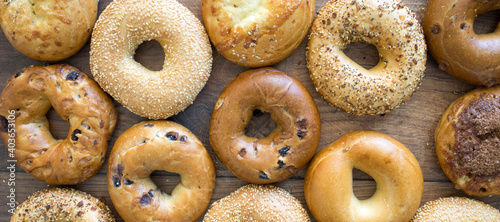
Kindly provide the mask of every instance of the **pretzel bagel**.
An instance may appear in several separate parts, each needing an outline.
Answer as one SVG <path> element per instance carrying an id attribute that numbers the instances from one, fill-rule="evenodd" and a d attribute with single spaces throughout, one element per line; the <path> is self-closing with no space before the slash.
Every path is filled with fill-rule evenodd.
<path id="1" fill-rule="evenodd" d="M 319 151 L 311 162 L 306 173 L 304 187 L 305 198 L 312 215 L 319 221 L 409 221 L 415 213 L 419 207 L 423 191 L 423 177 L 419 164 L 411 152 L 402 144 L 385 134 L 373 131 L 358 131 L 346 134 L 333 143 Z M 365 200 L 358 200 L 353 193 L 353 182 L 352 175 L 353 167 L 361 170 L 373 177 L 378 186 L 372 197 Z"/>
<path id="2" fill-rule="evenodd" d="M 194 221 L 201 216 L 208 206 L 211 199 L 215 183 L 215 168 L 212 159 L 198 138 L 187 129 L 179 124 L 168 121 L 146 121 L 137 124 L 128 129 L 117 139 L 110 155 L 107 174 L 108 191 L 115 207 L 122 218 L 126 221 Z M 180 181 L 172 191 L 170 195 L 161 191 L 149 176 L 155 169 L 180 174 Z"/>
<path id="3" fill-rule="evenodd" d="M 426 10 L 423 25 L 429 51 L 438 64 L 440 69 L 461 80 L 470 84 L 490 86 L 500 83 L 500 30 L 498 27 L 494 32 L 486 34 L 476 34 L 473 29 L 474 21 L 479 14 L 500 9 L 500 1 L 476 0 L 477 1 L 466 0 L 430 0 Z"/>
<path id="4" fill-rule="evenodd" d="M 99 87 L 96 83 L 74 67 L 67 65 L 53 65 L 49 66 L 30 66 L 18 72 L 9 79 L 0 97 L 0 116 L 1 124 L 0 135 L 5 143 L 10 148 L 11 140 L 15 139 L 14 158 L 22 169 L 36 178 L 51 184 L 76 184 L 84 181 L 98 172 L 104 161 L 108 146 L 107 142 L 113 131 L 117 120 L 117 114 L 112 101 Z M 49 123 L 46 115 L 51 107 L 65 120 L 70 123 L 70 130 L 65 140 L 55 140 L 50 132 Z"/>
<path id="5" fill-rule="evenodd" d="M 394 0 L 383 1 L 377 0 L 340 0 L 329 2 L 321 9 L 312 26 L 307 49 L 307 66 L 316 89 L 326 101 L 338 108 L 354 114 L 382 114 L 399 106 L 410 98 L 417 89 L 424 75 L 426 59 L 426 46 L 421 27 L 414 15 L 404 4 Z M 372 44 L 378 49 L 380 59 L 378 64 L 371 69 L 367 70 L 347 57 L 343 51 L 349 44 L 356 42 L 364 42 Z"/>
<path id="6" fill-rule="evenodd" d="M 209 136 L 211 146 L 222 162 L 235 176 L 250 183 L 263 184 L 277 182 L 288 178 L 305 166 L 315 153 L 319 143 L 321 126 L 319 112 L 313 99 L 304 86 L 296 79 L 274 68 L 262 68 L 243 72 L 231 81 L 223 91 L 217 101 L 210 121 Z M 259 139 L 245 135 L 245 130 L 249 123 L 255 109 L 270 113 L 271 118 L 275 121 L 277 125 L 273 132 L 266 137 Z"/>
<path id="7" fill-rule="evenodd" d="M 152 119 L 165 119 L 183 110 L 193 102 L 209 78 L 212 66 L 212 53 L 210 43 L 204 28 L 200 22 L 191 11 L 176 0 L 117 0 L 111 2 L 102 13 L 96 23 L 91 40 L 90 63 L 92 74 L 101 87 L 125 107 L 134 113 Z M 162 70 L 158 71 L 149 70 L 133 59 L 135 51 L 141 43 L 149 40 L 156 40 L 163 48 L 165 58 Z"/>

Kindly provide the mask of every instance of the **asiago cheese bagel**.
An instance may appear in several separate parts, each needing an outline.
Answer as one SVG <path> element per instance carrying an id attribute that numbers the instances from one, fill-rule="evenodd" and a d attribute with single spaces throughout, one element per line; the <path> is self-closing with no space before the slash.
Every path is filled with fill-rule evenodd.
<path id="1" fill-rule="evenodd" d="M 122 218 L 126 221 L 195 221 L 204 213 L 210 202 L 215 184 L 215 169 L 213 161 L 203 145 L 194 134 L 184 127 L 175 122 L 163 121 L 147 121 L 136 124 L 119 136 L 110 155 L 107 174 L 108 191 L 115 207 Z M 155 169 L 180 174 L 180 181 L 172 191 L 170 195 L 161 191 L 159 187 L 151 180 L 150 175 Z"/>
<path id="2" fill-rule="evenodd" d="M 91 40 L 90 63 L 92 73 L 95 79 L 103 89 L 124 106 L 136 114 L 152 119 L 164 119 L 181 111 L 191 104 L 208 79 L 211 71 L 212 61 L 211 46 L 204 28 L 196 17 L 185 7 L 175 0 L 117 0 L 110 3 L 100 16 L 95 26 Z M 160 43 L 165 54 L 165 60 L 162 70 L 158 71 L 149 70 L 134 60 L 135 51 L 142 41 L 155 40 Z"/>
<path id="3" fill-rule="evenodd" d="M 205 26 L 212 42 L 216 50 L 227 59 L 239 65 L 249 67 L 259 67 L 268 66 L 278 62 L 291 55 L 302 42 L 307 34 L 313 20 L 315 9 L 315 0 L 282 0 L 278 1 L 268 0 L 202 0 L 201 10 Z"/>
<path id="4" fill-rule="evenodd" d="M 324 99 L 334 106 L 354 114 L 382 114 L 399 106 L 410 98 L 417 89 L 424 75 L 426 59 L 426 46 L 421 27 L 413 14 L 403 3 L 393 0 L 340 0 L 329 2 L 321 9 L 312 26 L 307 47 L 307 66 L 316 89 Z M 364 42 L 372 44 L 378 49 L 380 59 L 377 65 L 368 70 L 353 61 L 342 52 L 349 44 L 355 42 Z"/>
<path id="5" fill-rule="evenodd" d="M 317 153 L 308 167 L 305 178 L 304 191 L 307 204 L 313 216 L 319 221 L 364 221 L 368 222 L 387 221 L 409 221 L 413 216 L 419 207 L 423 191 L 423 178 L 421 169 L 415 157 L 405 146 L 394 139 L 382 133 L 371 131 L 358 131 L 345 134 L 339 139 Z M 376 181 L 376 191 L 370 198 L 363 200 L 357 199 L 353 192 L 353 182 L 352 173 L 354 167 L 370 175 Z"/>

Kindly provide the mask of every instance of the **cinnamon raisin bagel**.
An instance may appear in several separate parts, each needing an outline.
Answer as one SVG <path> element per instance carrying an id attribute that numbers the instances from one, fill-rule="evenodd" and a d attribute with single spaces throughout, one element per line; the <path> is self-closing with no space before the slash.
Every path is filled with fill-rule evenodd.
<path id="1" fill-rule="evenodd" d="M 436 151 L 439 162 L 442 169 L 448 178 L 454 183 L 456 188 L 462 190 L 470 195 L 484 196 L 493 195 L 500 195 L 500 121 L 498 117 L 500 116 L 500 86 L 489 88 L 482 88 L 471 91 L 460 97 L 450 105 L 443 114 L 440 121 L 435 130 L 435 137 Z"/>
<path id="2" fill-rule="evenodd" d="M 36 60 L 45 61 L 58 61 L 69 57 L 78 52 L 86 43 L 90 36 L 97 17 L 98 4 L 98 0 L 87 0 L 83 1 L 71 0 L 62 1 L 58 0 L 29 1 L 21 0 L 4 0 L 0 6 L 0 25 L 6 37 L 13 47 L 26 56 Z"/>
<path id="3" fill-rule="evenodd" d="M 212 66 L 212 53 L 210 43 L 204 28 L 200 22 L 190 10 L 175 0 L 115 0 L 110 3 L 98 18 L 91 40 L 90 63 L 92 74 L 101 87 L 125 107 L 134 113 L 152 119 L 164 119 L 176 114 L 192 104 L 198 94 L 208 80 Z M 149 70 L 133 59 L 135 51 L 141 43 L 150 40 L 156 40 L 162 47 L 165 54 L 165 58 L 162 70 L 158 71 Z"/>
<path id="4" fill-rule="evenodd" d="M 313 99 L 305 87 L 295 78 L 273 68 L 261 68 L 241 73 L 229 83 L 218 98 L 210 121 L 209 136 L 211 146 L 221 161 L 235 176 L 250 183 L 263 184 L 278 182 L 289 178 L 306 165 L 316 151 L 320 139 L 321 129 L 319 112 Z M 251 119 L 254 110 L 267 111 L 278 126 L 265 138 L 256 138 L 245 135 L 245 130 Z"/>
<path id="5" fill-rule="evenodd" d="M 440 69 L 461 80 L 470 84 L 490 86 L 500 83 L 500 29 L 488 34 L 476 34 L 473 29 L 474 21 L 479 14 L 500 9 L 500 1 L 478 0 L 429 0 L 426 10 L 423 25 L 428 46 L 431 54 L 438 64 Z"/>
<path id="6" fill-rule="evenodd" d="M 283 0 L 279 1 L 267 0 L 202 0 L 201 10 L 204 23 L 210 38 L 217 51 L 229 60 L 239 65 L 249 67 L 259 67 L 268 66 L 278 62 L 289 56 L 301 44 L 309 30 L 314 16 L 315 8 L 315 0 Z"/>
<path id="7" fill-rule="evenodd" d="M 47 188 L 33 194 L 17 207 L 11 218 L 10 222 L 29 221 L 64 221 L 87 222 L 114 222 L 115 220 L 111 212 L 107 206 L 96 198 L 81 191 L 69 188 Z"/>
<path id="8" fill-rule="evenodd" d="M 417 89 L 424 75 L 426 59 L 426 46 L 421 27 L 414 14 L 402 3 L 396 0 L 381 1 L 377 0 L 332 0 L 321 9 L 312 26 L 307 47 L 307 66 L 316 89 L 324 99 L 334 106 L 354 114 L 382 114 L 399 106 L 410 98 Z M 342 52 L 350 43 L 365 42 L 374 45 L 378 50 L 380 59 L 377 65 L 368 70 L 353 61 Z"/>
<path id="9" fill-rule="evenodd" d="M 98 172 L 104 162 L 108 146 L 108 141 L 114 129 L 117 119 L 117 114 L 112 101 L 101 89 L 96 83 L 76 68 L 65 64 L 46 66 L 30 66 L 18 72 L 8 80 L 6 86 L 0 96 L 0 135 L 7 147 L 14 149 L 12 153 L 19 166 L 25 171 L 36 178 L 51 184 L 76 184 L 86 180 Z M 46 115 L 51 107 L 65 120 L 70 123 L 70 130 L 66 138 L 62 140 L 57 140 L 52 136 Z M 14 140 L 14 147 L 8 146 Z"/>
<path id="10" fill-rule="evenodd" d="M 215 169 L 213 161 L 201 142 L 186 128 L 176 123 L 168 121 L 146 121 L 134 125 L 119 136 L 110 155 L 107 174 L 108 191 L 115 207 L 122 218 L 126 221 L 195 221 L 204 213 L 210 202 L 215 184 Z M 161 170 L 179 174 L 181 179 L 170 194 L 165 193 L 151 180 L 150 175 L 154 170 Z"/>

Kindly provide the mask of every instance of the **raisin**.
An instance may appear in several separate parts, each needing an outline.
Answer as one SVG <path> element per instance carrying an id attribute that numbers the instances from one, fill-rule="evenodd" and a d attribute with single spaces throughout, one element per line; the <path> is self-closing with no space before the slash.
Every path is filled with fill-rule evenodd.
<path id="1" fill-rule="evenodd" d="M 155 125 L 152 123 L 148 123 L 144 125 L 143 126 L 143 127 L 147 128 L 151 128 Z"/>
<path id="2" fill-rule="evenodd" d="M 176 141 L 178 138 L 179 134 L 176 132 L 168 132 L 165 136 L 169 139 L 173 141 Z"/>
<path id="3" fill-rule="evenodd" d="M 149 205 L 151 202 L 151 198 L 148 194 L 144 194 L 140 199 L 140 203 L 142 206 L 147 205 Z"/>
<path id="4" fill-rule="evenodd" d="M 290 147 L 286 146 L 280 149 L 279 150 L 280 155 L 283 157 L 285 157 L 288 153 L 288 151 L 292 148 Z"/>
<path id="5" fill-rule="evenodd" d="M 269 180 L 268 176 L 263 172 L 261 172 L 261 175 L 260 173 L 259 178 Z"/>
<path id="6" fill-rule="evenodd" d="M 187 140 L 187 136 L 184 136 L 184 135 L 180 137 L 179 141 L 182 142 L 186 142 Z"/>
<path id="7" fill-rule="evenodd" d="M 76 80 L 79 76 L 80 75 L 76 72 L 73 71 L 71 72 L 66 76 L 66 80 Z"/>
<path id="8" fill-rule="evenodd" d="M 149 189 L 148 194 L 150 197 L 154 197 L 153 193 L 151 192 L 154 190 L 150 190 Z"/>
<path id="9" fill-rule="evenodd" d="M 124 179 L 123 182 L 125 185 L 129 186 L 133 184 L 135 182 L 133 181 L 128 179 Z"/>
<path id="10" fill-rule="evenodd" d="M 77 134 L 81 134 L 81 130 L 79 129 L 75 129 L 72 134 L 71 136 L 71 140 L 76 141 L 78 141 L 79 138 L 75 135 Z"/>
<path id="11" fill-rule="evenodd" d="M 278 169 L 284 168 L 282 167 L 286 164 L 281 160 L 278 160 L 277 165 L 278 163 Z"/>
<path id="12" fill-rule="evenodd" d="M 115 177 L 114 175 L 112 179 L 113 181 L 113 185 L 116 187 L 120 187 L 121 183 L 120 179 L 119 177 L 115 175 Z"/>
<path id="13" fill-rule="evenodd" d="M 306 132 L 300 131 L 299 132 L 298 130 L 297 135 L 301 140 L 306 134 Z"/>
<path id="14" fill-rule="evenodd" d="M 242 148 L 238 154 L 239 156 L 244 157 L 246 154 L 246 149 L 244 148 Z"/>
<path id="15" fill-rule="evenodd" d="M 14 78 L 18 78 L 23 72 L 24 71 L 20 71 L 16 73 L 14 77 Z"/>

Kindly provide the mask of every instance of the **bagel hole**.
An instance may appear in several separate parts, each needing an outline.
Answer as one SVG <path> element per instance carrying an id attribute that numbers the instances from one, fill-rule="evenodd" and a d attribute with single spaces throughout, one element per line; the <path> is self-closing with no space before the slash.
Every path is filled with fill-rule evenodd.
<path id="1" fill-rule="evenodd" d="M 495 11 L 490 11 L 485 13 L 479 14 L 474 21 L 473 28 L 474 32 L 477 34 L 486 34 L 491 33 L 495 31 L 500 21 L 500 10 L 493 10 Z"/>
<path id="2" fill-rule="evenodd" d="M 181 180 L 180 181 L 180 176 L 179 174 L 166 171 L 153 171 L 150 176 L 151 179 L 162 192 L 171 195 L 172 191 Z"/>
<path id="3" fill-rule="evenodd" d="M 373 196 L 376 190 L 377 186 L 375 181 L 371 176 L 366 173 L 362 171 L 357 169 L 353 169 L 353 192 L 356 197 L 360 200 L 363 200 L 368 199 Z"/>
<path id="4" fill-rule="evenodd" d="M 67 137 L 69 132 L 70 126 L 69 122 L 62 119 L 60 115 L 52 108 L 47 112 L 46 116 L 49 121 L 49 126 L 50 132 L 55 140 L 63 140 Z"/>
<path id="5" fill-rule="evenodd" d="M 247 127 L 245 131 L 245 135 L 249 137 L 253 137 L 259 139 L 265 138 L 266 137 L 270 135 L 276 127 L 277 126 L 276 122 L 272 119 L 270 113 L 268 112 L 264 112 L 259 109 L 255 109 L 253 112 L 252 116 Z"/>
<path id="6" fill-rule="evenodd" d="M 145 41 L 137 47 L 136 51 L 135 49 L 134 60 L 136 61 L 146 68 L 153 71 L 159 71 L 163 69 L 164 62 L 165 58 L 165 54 L 162 47 L 160 43 L 155 40 L 148 40 L 150 41 Z"/>
<path id="7" fill-rule="evenodd" d="M 343 50 L 344 54 L 350 58 L 353 61 L 358 64 L 362 67 L 368 70 L 372 68 L 378 64 L 379 60 L 379 53 L 377 49 L 374 45 L 364 42 L 356 42 L 348 45 L 347 44 L 347 48 Z"/>

